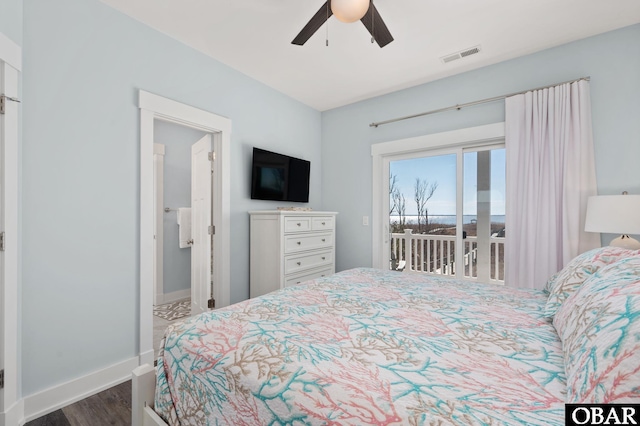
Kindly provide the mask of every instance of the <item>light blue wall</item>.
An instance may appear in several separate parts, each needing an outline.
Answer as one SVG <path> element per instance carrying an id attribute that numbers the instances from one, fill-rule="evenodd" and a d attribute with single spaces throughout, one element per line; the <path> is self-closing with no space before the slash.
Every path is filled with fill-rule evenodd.
<path id="1" fill-rule="evenodd" d="M 22 45 L 23 17 L 23 0 L 0 0 L 0 33 L 2 33 L 20 46 Z"/>
<path id="2" fill-rule="evenodd" d="M 598 178 L 600 193 L 640 192 L 640 169 L 636 167 L 640 152 L 640 25 L 638 25 L 321 114 L 115 11 L 97 0 L 24 0 L 24 26 L 20 0 L 3 0 L 0 4 L 0 30 L 24 48 L 22 186 L 22 353 L 23 395 L 28 395 L 138 355 L 139 236 L 139 121 L 136 103 L 138 89 L 144 89 L 233 119 L 231 163 L 231 278 L 233 302 L 248 298 L 248 210 L 274 208 L 280 203 L 249 200 L 251 148 L 257 146 L 311 161 L 311 207 L 338 211 L 338 269 L 371 264 L 371 228 L 361 226 L 362 215 L 371 215 L 371 166 L 370 147 L 373 143 L 501 121 L 505 115 L 501 104 L 486 105 L 372 129 L 370 122 L 591 75 Z"/>
<path id="3" fill-rule="evenodd" d="M 95 0 L 24 0 L 23 185 L 22 189 L 23 249 L 23 395 L 28 395 L 138 355 L 139 253 L 139 112 L 136 105 L 139 88 L 231 118 L 231 300 L 235 303 L 248 297 L 249 210 L 275 207 L 277 203 L 250 201 L 249 196 L 251 149 L 254 145 L 312 160 L 310 207 L 320 207 L 320 149 L 321 117 L 320 113 L 156 31 L 149 28 Z"/>
<path id="4" fill-rule="evenodd" d="M 640 84 L 640 24 L 629 27 L 412 88 L 322 113 L 322 173 L 323 209 L 338 211 L 336 261 L 338 270 L 371 265 L 371 226 L 362 226 L 362 216 L 372 214 L 372 173 L 371 144 L 504 121 L 504 103 L 485 104 L 457 111 L 451 111 L 374 128 L 368 127 L 370 123 L 533 88 L 591 75 L 592 112 L 599 194 L 616 194 L 625 189 L 634 194 L 640 194 Z M 608 242 L 611 236 L 603 236 L 603 242 Z"/>
<path id="5" fill-rule="evenodd" d="M 191 267 L 191 248 L 179 248 L 179 228 L 177 224 L 177 207 L 191 207 L 191 146 L 207 133 L 198 130 L 162 121 L 154 120 L 154 142 L 165 145 L 164 168 L 164 207 L 170 207 L 171 211 L 163 213 L 163 290 L 165 294 L 181 290 L 190 289 Z"/>

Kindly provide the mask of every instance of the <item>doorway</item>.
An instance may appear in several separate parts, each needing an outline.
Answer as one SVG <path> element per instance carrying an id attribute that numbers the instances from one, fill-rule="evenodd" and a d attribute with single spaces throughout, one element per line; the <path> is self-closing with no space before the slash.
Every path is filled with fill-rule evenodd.
<path id="1" fill-rule="evenodd" d="M 155 210 L 154 259 L 154 308 L 153 312 L 154 350 L 158 350 L 158 345 L 167 326 L 185 317 L 206 311 L 209 294 L 213 294 L 211 279 L 212 268 L 211 249 L 213 237 L 208 234 L 208 229 L 194 222 L 192 215 L 211 225 L 212 214 L 203 215 L 197 210 L 203 207 L 196 206 L 195 199 L 202 201 L 208 211 L 212 210 L 212 182 L 211 163 L 206 155 L 203 161 L 195 162 L 193 157 L 194 148 L 211 152 L 211 133 L 158 119 L 154 119 L 154 206 Z M 206 196 L 194 197 L 194 189 L 209 192 Z"/>
<path id="2" fill-rule="evenodd" d="M 211 139 L 210 133 L 157 119 L 154 122 L 154 183 L 156 229 L 155 234 L 156 256 L 154 304 L 156 306 L 190 298 L 190 293 L 192 277 L 191 270 L 193 243 L 190 229 L 193 225 L 191 217 L 193 182 L 197 178 L 192 167 L 192 147 L 206 136 Z M 200 178 L 211 180 L 211 172 L 206 173 Z"/>
<path id="3" fill-rule="evenodd" d="M 213 170 L 208 170 L 212 178 L 213 187 L 210 191 L 212 208 L 210 212 L 212 218 L 210 235 L 213 240 L 212 261 L 215 266 L 210 281 L 216 283 L 213 293 L 207 291 L 206 297 L 214 299 L 216 308 L 227 306 L 230 302 L 230 161 L 229 157 L 231 121 L 224 117 L 141 90 L 139 94 L 140 122 L 141 169 L 140 190 L 141 197 L 140 250 L 140 363 L 152 363 L 154 356 L 153 330 L 154 278 L 155 271 L 154 244 L 156 213 L 154 191 L 154 123 L 158 120 L 171 123 L 210 134 L 210 153 L 214 163 Z"/>

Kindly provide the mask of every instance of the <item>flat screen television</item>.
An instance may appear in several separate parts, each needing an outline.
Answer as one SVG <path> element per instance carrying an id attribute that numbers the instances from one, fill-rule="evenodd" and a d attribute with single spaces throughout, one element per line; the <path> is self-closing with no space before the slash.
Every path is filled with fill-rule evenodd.
<path id="1" fill-rule="evenodd" d="M 310 162 L 308 161 L 268 151 L 253 147 L 251 199 L 286 201 L 291 202 L 308 202 L 309 196 L 309 186 Z"/>

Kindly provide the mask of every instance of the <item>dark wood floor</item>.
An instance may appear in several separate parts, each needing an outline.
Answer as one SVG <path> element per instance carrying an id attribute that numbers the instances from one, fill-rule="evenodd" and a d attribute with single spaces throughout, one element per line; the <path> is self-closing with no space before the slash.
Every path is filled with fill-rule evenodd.
<path id="1" fill-rule="evenodd" d="M 117 386 L 111 388 L 42 417 L 27 423 L 25 426 L 84 426 L 131 425 L 131 381 L 127 381 Z"/>

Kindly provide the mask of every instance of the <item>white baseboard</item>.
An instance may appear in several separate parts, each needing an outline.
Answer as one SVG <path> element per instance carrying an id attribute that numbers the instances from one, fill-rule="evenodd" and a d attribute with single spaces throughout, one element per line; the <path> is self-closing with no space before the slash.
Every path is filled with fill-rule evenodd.
<path id="1" fill-rule="evenodd" d="M 177 291 L 158 295 L 158 301 L 160 305 L 170 303 L 181 300 L 191 297 L 191 289 L 185 289 Z"/>
<path id="2" fill-rule="evenodd" d="M 7 426 L 22 425 L 25 423 L 24 416 L 24 407 L 23 400 L 21 399 L 10 408 L 4 412 L 0 413 L 0 426 Z"/>
<path id="3" fill-rule="evenodd" d="M 135 357 L 60 385 L 39 392 L 24 398 L 24 420 L 27 422 L 40 417 L 85 398 L 126 381 L 130 379 L 132 370 L 139 365 L 139 358 Z"/>

